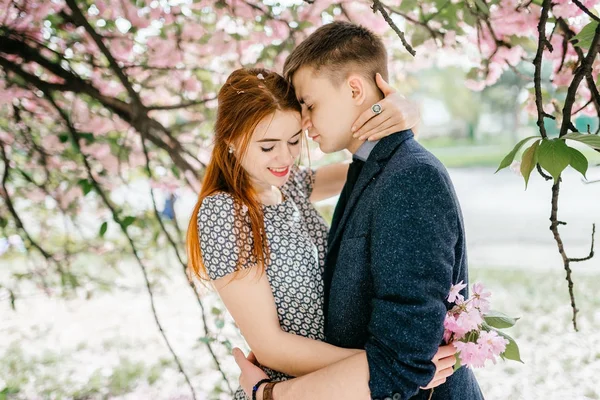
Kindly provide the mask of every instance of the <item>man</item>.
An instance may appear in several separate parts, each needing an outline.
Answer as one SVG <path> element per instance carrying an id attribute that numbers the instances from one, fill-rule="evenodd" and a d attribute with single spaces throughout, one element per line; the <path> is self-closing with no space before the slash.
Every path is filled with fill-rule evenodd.
<path id="1" fill-rule="evenodd" d="M 447 399 L 476 400 L 484 399 L 471 369 L 461 368 L 432 392 L 419 389 L 428 384 L 436 370 L 431 360 L 442 340 L 444 319 L 448 306 L 445 300 L 452 284 L 461 281 L 468 282 L 464 229 L 460 207 L 447 171 L 439 161 L 416 142 L 410 129 L 385 138 L 376 143 L 364 142 L 352 136 L 352 122 L 369 107 L 375 113 L 382 112 L 378 103 L 383 97 L 373 80 L 378 72 L 387 80 L 387 55 L 381 40 L 367 29 L 346 22 L 334 22 L 318 29 L 296 48 L 286 60 L 283 73 L 292 82 L 303 110 L 303 125 L 325 153 L 346 149 L 354 154 L 347 181 L 334 214 L 328 244 L 329 249 L 325 270 L 325 333 L 327 342 L 341 347 L 366 349 L 366 353 L 350 357 L 311 374 L 274 385 L 260 385 L 257 398 L 290 399 L 428 399 Z M 234 354 L 242 370 L 241 381 L 246 390 L 263 377 L 238 349 Z"/>

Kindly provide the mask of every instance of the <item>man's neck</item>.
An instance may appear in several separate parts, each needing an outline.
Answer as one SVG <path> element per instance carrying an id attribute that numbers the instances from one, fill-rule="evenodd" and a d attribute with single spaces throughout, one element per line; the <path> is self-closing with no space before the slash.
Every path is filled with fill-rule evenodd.
<path id="1" fill-rule="evenodd" d="M 376 95 L 369 96 L 365 101 L 366 106 L 361 110 L 361 114 L 366 111 L 371 109 L 372 105 L 380 102 L 383 98 L 383 97 L 378 90 Z M 349 143 L 345 148 L 353 154 L 357 153 L 356 152 L 365 141 L 366 140 L 360 140 L 352 137 Z M 359 128 L 361 127 L 356 127 Z"/>

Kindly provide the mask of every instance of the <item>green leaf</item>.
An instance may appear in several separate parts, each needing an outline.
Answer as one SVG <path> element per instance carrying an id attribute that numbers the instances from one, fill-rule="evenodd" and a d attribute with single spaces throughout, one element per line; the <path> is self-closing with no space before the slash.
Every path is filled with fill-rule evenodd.
<path id="1" fill-rule="evenodd" d="M 502 161 L 500 165 L 496 171 L 496 173 L 502 169 L 508 167 L 513 161 L 517 153 L 524 144 L 528 141 L 532 139 L 538 138 L 540 136 L 531 136 L 520 141 L 513 149 Z"/>
<path id="2" fill-rule="evenodd" d="M 101 225 L 100 229 L 99 234 L 101 238 L 104 237 L 105 234 L 107 230 L 107 226 L 108 226 L 107 222 L 105 222 Z"/>
<path id="3" fill-rule="evenodd" d="M 485 1 L 481 0 L 475 0 L 475 2 L 478 8 L 479 9 L 484 12 L 488 17 L 490 13 L 490 11 Z"/>
<path id="4" fill-rule="evenodd" d="M 588 166 L 588 161 L 586 157 L 578 150 L 568 146 L 571 157 L 570 165 L 576 170 L 582 174 L 585 179 Z"/>
<path id="5" fill-rule="evenodd" d="M 78 137 L 81 141 L 81 139 L 85 140 L 87 145 L 88 145 L 93 143 L 95 139 L 93 133 L 89 133 L 85 132 L 84 133 L 80 133 L 79 132 Z"/>
<path id="6" fill-rule="evenodd" d="M 125 228 L 126 228 L 132 224 L 134 221 L 135 223 L 135 217 L 131 216 L 126 216 L 128 217 L 125 217 L 122 223 Z"/>
<path id="7" fill-rule="evenodd" d="M 66 143 L 69 139 L 69 135 L 67 133 L 63 133 L 58 135 L 59 141 L 62 143 Z"/>
<path id="8" fill-rule="evenodd" d="M 571 156 L 569 149 L 564 140 L 558 139 L 547 140 L 547 139 L 542 141 L 537 152 L 539 165 L 550 173 L 556 181 L 557 181 L 561 173 L 570 163 Z"/>
<path id="9" fill-rule="evenodd" d="M 83 192 L 84 196 L 86 195 L 92 190 L 93 186 L 91 182 L 89 180 L 85 179 L 80 179 L 78 182 L 78 183 L 81 188 Z"/>
<path id="10" fill-rule="evenodd" d="M 576 132 L 570 133 L 560 138 L 563 139 L 568 139 L 577 141 L 585 144 L 592 148 L 600 150 L 600 136 L 596 135 L 587 134 L 583 134 Z"/>
<path id="11" fill-rule="evenodd" d="M 519 318 L 513 318 L 506 315 L 500 312 L 491 310 L 484 315 L 484 320 L 488 326 L 501 329 L 505 328 L 509 328 L 515 325 Z"/>
<path id="12" fill-rule="evenodd" d="M 571 40 L 575 45 L 581 48 L 585 49 L 589 49 L 593 40 L 598 23 L 598 22 L 593 20 L 588 24 L 575 36 Z"/>
<path id="13" fill-rule="evenodd" d="M 414 11 L 414 10 L 418 5 L 418 0 L 404 0 L 400 3 L 399 8 L 399 10 L 403 12 L 407 12 Z"/>
<path id="14" fill-rule="evenodd" d="M 520 352 L 517 344 L 512 337 L 505 333 L 496 329 L 493 329 L 496 333 L 504 338 L 509 342 L 507 345 L 505 351 L 501 355 L 503 358 L 516 361 L 523 363 L 520 357 Z"/>
<path id="15" fill-rule="evenodd" d="M 198 340 L 203 343 L 208 344 L 212 343 L 216 339 L 209 337 L 200 337 Z"/>
<path id="16" fill-rule="evenodd" d="M 1 216 L 0 217 L 0 228 L 5 228 L 8 224 L 8 220 L 5 218 Z"/>
<path id="17" fill-rule="evenodd" d="M 524 178 L 525 182 L 527 188 L 528 183 L 531 173 L 538 161 L 537 150 L 539 146 L 541 140 L 537 140 L 524 152 L 522 158 L 520 171 Z"/>
<path id="18" fill-rule="evenodd" d="M 461 366 L 461 362 L 458 351 L 456 354 L 455 352 L 455 357 L 456 361 L 453 368 L 454 372 L 456 372 Z"/>
<path id="19" fill-rule="evenodd" d="M 222 313 L 221 309 L 217 308 L 218 307 L 213 307 L 211 310 L 212 315 L 218 316 L 222 314 Z"/>
<path id="20" fill-rule="evenodd" d="M 219 319 L 215 321 L 215 325 L 217 328 L 218 329 L 222 329 L 224 326 L 225 325 L 224 320 L 220 319 Z"/>

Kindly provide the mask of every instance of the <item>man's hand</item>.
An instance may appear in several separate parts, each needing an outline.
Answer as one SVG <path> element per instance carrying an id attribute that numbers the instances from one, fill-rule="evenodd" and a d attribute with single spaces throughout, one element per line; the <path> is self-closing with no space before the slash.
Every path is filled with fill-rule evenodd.
<path id="1" fill-rule="evenodd" d="M 258 368 L 256 359 L 252 351 L 247 358 L 239 348 L 234 348 L 232 353 L 237 364 L 241 371 L 239 382 L 249 399 L 252 398 L 252 389 L 255 384 L 261 380 L 269 378 L 262 369 Z M 260 395 L 258 398 L 262 398 Z"/>
<path id="2" fill-rule="evenodd" d="M 353 136 L 362 140 L 378 140 L 391 134 L 402 130 L 411 129 L 416 133 L 416 128 L 420 122 L 420 112 L 418 104 L 405 98 L 401 95 L 383 79 L 379 73 L 376 76 L 376 82 L 379 88 L 386 97 L 377 103 L 383 108 L 381 114 L 375 114 L 370 108 L 364 111 L 358 118 L 353 125 Z"/>
<path id="3" fill-rule="evenodd" d="M 421 389 L 432 389 L 446 382 L 446 379 L 453 374 L 454 370 L 453 368 L 456 362 L 455 354 L 457 349 L 451 344 L 444 346 L 440 346 L 432 361 L 436 366 L 436 373 L 428 385 Z"/>

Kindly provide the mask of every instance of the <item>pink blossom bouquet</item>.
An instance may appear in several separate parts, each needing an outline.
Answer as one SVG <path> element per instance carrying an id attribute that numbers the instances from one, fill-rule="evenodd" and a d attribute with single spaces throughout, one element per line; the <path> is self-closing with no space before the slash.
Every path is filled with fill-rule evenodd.
<path id="1" fill-rule="evenodd" d="M 444 342 L 453 343 L 457 350 L 455 370 L 462 366 L 471 367 L 483 367 L 486 361 L 491 360 L 495 365 L 497 357 L 522 362 L 516 342 L 509 335 L 499 330 L 512 327 L 519 318 L 511 318 L 499 312 L 490 310 L 490 304 L 489 300 L 491 293 L 485 289 L 483 285 L 479 283 L 473 284 L 471 296 L 467 300 L 460 293 L 467 285 L 462 282 L 452 286 L 447 299 L 449 303 L 455 305 L 447 312 L 444 324 Z"/>

